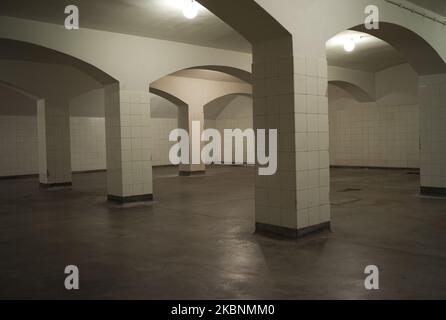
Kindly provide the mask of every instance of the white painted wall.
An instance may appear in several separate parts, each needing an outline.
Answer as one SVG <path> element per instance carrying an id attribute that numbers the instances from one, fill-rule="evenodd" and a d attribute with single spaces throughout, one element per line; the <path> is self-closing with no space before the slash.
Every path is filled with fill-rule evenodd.
<path id="1" fill-rule="evenodd" d="M 417 95 L 418 77 L 409 65 L 405 64 L 384 70 L 376 74 L 376 92 L 378 98 L 376 102 L 364 103 L 357 102 L 348 92 L 333 86 L 329 86 L 330 145 L 330 165 L 384 167 L 415 168 L 420 167 L 419 158 L 419 108 Z"/>
<path id="2" fill-rule="evenodd" d="M 209 106 L 206 108 L 216 108 L 217 110 L 223 107 L 221 111 L 216 117 L 215 119 L 205 119 L 205 127 L 206 125 L 206 121 L 210 121 L 209 126 L 213 125 L 213 128 L 218 129 L 223 138 L 224 136 L 224 129 L 239 129 L 244 130 L 253 128 L 253 110 L 252 99 L 253 98 L 241 95 L 234 96 L 230 96 L 228 100 L 220 100 Z M 247 160 L 247 147 L 245 142 L 244 155 L 245 163 Z M 233 152 L 232 159 L 235 159 L 235 147 L 233 144 Z M 222 157 L 224 157 L 224 150 L 222 150 Z"/>
<path id="3" fill-rule="evenodd" d="M 104 118 L 105 114 L 104 105 L 104 93 L 102 89 L 98 89 L 96 90 L 92 90 L 78 96 L 70 100 L 70 117 L 100 117 Z"/>

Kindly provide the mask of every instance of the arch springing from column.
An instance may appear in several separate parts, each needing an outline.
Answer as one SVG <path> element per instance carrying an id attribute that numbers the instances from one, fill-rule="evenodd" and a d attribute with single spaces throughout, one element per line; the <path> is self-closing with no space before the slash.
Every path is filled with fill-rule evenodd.
<path id="1" fill-rule="evenodd" d="M 375 98 L 369 95 L 366 90 L 365 90 L 358 85 L 350 82 L 337 80 L 331 80 L 333 81 L 328 81 L 328 83 L 344 90 L 350 94 L 359 102 L 371 102 L 375 101 Z"/>
<path id="2" fill-rule="evenodd" d="M 194 69 L 203 70 L 216 71 L 218 72 L 227 74 L 239 79 L 249 84 L 252 84 L 252 74 L 249 72 L 241 69 L 228 66 L 214 65 L 210 65 L 208 66 L 200 66 L 189 68 L 187 69 L 192 70 L 196 70 Z"/>

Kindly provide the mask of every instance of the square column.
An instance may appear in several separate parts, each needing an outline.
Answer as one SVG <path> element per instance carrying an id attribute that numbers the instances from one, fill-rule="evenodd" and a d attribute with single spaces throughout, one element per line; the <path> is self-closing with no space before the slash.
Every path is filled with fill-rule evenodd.
<path id="1" fill-rule="evenodd" d="M 439 196 L 446 196 L 446 97 L 446 74 L 437 74 L 439 75 L 421 76 L 419 78 L 420 119 L 420 142 L 421 146 L 420 157 L 421 189 L 420 191 L 422 195 Z"/>
<path id="2" fill-rule="evenodd" d="M 60 102 L 49 100 L 38 100 L 37 105 L 38 141 L 39 165 L 39 177 L 40 185 L 44 188 L 62 186 L 72 186 L 71 156 L 69 112 L 69 106 L 68 102 Z"/>
<path id="3" fill-rule="evenodd" d="M 120 91 L 119 84 L 104 87 L 105 99 L 106 133 L 107 171 L 108 200 L 123 203 L 147 201 L 153 200 L 152 166 L 151 153 L 150 125 L 151 121 L 149 92 L 139 91 Z"/>
<path id="4" fill-rule="evenodd" d="M 263 53 L 277 51 L 273 42 L 255 53 L 253 69 L 254 83 L 254 129 L 278 129 L 278 170 L 275 176 L 257 176 L 255 186 L 256 231 L 271 233 L 296 239 L 314 231 L 330 230 L 329 177 L 327 73 L 327 63 L 325 58 L 280 56 L 271 57 Z"/>
<path id="5" fill-rule="evenodd" d="M 297 201 L 298 216 L 297 220 L 299 232 L 304 234 L 310 232 L 321 230 L 329 230 L 331 225 L 330 188 L 329 140 L 328 93 L 327 94 L 328 80 L 327 62 L 326 57 L 301 57 L 294 57 L 295 119 L 296 173 Z"/>
<path id="6" fill-rule="evenodd" d="M 189 144 L 189 165 L 181 164 L 179 171 L 180 176 L 187 176 L 203 174 L 205 173 L 205 164 L 201 162 L 201 149 L 202 145 L 201 141 L 201 137 L 195 137 L 196 140 L 200 140 L 200 143 L 194 147 L 199 148 L 200 157 L 199 164 L 193 164 L 193 160 L 192 158 L 194 145 L 192 139 L 194 135 L 199 135 L 203 132 L 204 128 L 204 113 L 202 105 L 190 105 L 188 106 L 182 106 L 178 108 L 179 110 L 178 124 L 179 128 L 186 130 L 189 134 L 190 143 Z M 196 132 L 193 132 L 192 123 L 194 121 L 200 121 L 200 133 Z"/>

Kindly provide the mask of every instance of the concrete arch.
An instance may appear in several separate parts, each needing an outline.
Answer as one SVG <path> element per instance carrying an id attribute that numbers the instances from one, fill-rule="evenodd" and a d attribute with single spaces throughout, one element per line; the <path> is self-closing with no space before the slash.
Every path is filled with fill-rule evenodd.
<path id="1" fill-rule="evenodd" d="M 443 40 L 444 28 L 435 22 L 431 21 L 420 15 L 413 13 L 398 6 L 387 0 L 377 0 L 372 3 L 367 0 L 340 0 L 336 1 L 322 1 L 316 4 L 304 5 L 302 9 L 302 13 L 296 21 L 299 26 L 310 25 L 318 25 L 321 27 L 314 27 L 313 37 L 309 39 L 311 44 L 307 44 L 311 50 L 317 50 L 321 53 L 324 52 L 325 42 L 339 33 L 343 31 L 364 25 L 365 18 L 369 15 L 365 13 L 365 8 L 372 4 L 378 7 L 379 13 L 380 28 L 387 28 L 389 24 L 398 26 L 404 29 L 415 35 L 420 38 L 436 51 L 443 61 L 446 61 L 446 44 Z M 424 10 L 411 3 L 409 6 L 415 10 L 423 11 Z"/>
<path id="2" fill-rule="evenodd" d="M 73 98 L 95 89 L 99 89 L 111 85 L 119 85 L 119 82 L 108 74 L 95 66 L 78 58 L 50 48 L 28 42 L 5 38 L 0 38 L 0 64 L 2 69 L 2 73 L 0 79 L 14 85 L 19 88 L 27 88 L 26 90 L 49 101 L 66 104 Z"/>
<path id="3" fill-rule="evenodd" d="M 187 103 L 186 103 L 177 97 L 163 90 L 155 88 L 150 87 L 149 92 L 163 98 L 167 100 L 173 104 L 180 108 L 182 107 L 186 107 L 188 106 Z"/>
<path id="4" fill-rule="evenodd" d="M 230 93 L 217 97 L 213 100 L 209 101 L 207 104 L 206 103 L 204 107 L 205 109 L 208 105 L 213 103 L 220 99 L 221 99 L 232 96 L 244 96 L 250 98 L 252 98 L 252 94 L 248 93 L 240 92 L 233 92 L 235 93 Z"/>
<path id="5" fill-rule="evenodd" d="M 404 55 L 409 63 L 419 75 L 428 75 L 446 73 L 446 63 L 436 50 L 424 39 L 416 33 L 398 24 L 385 22 L 381 22 L 379 29 L 367 30 L 363 24 L 356 26 L 350 29 L 353 30 L 363 32 L 376 37 L 388 43 Z"/>
<path id="6" fill-rule="evenodd" d="M 207 66 L 200 66 L 189 68 L 187 69 L 192 70 L 206 70 L 215 71 L 227 74 L 239 79 L 247 83 L 252 84 L 252 73 L 249 72 L 238 68 L 228 66 L 216 65 L 211 65 Z"/>
<path id="7" fill-rule="evenodd" d="M 368 94 L 364 89 L 357 85 L 353 83 L 345 81 L 335 80 L 331 80 L 333 81 L 328 81 L 328 83 L 344 90 L 351 94 L 358 102 L 372 102 L 376 100 Z"/>
<path id="8" fill-rule="evenodd" d="M 83 28 L 75 32 L 70 32 L 58 26 L 35 21 L 19 19 L 0 15 L 0 37 L 31 43 L 58 51 L 88 63 L 102 70 L 115 79 L 119 80 L 121 90 L 142 91 L 147 88 L 147 82 L 152 82 L 170 73 L 199 65 L 214 65 L 223 64 L 246 70 L 250 69 L 252 62 L 252 54 L 197 46 L 186 44 L 149 38 L 136 37 L 122 34 Z M 155 63 L 162 58 L 165 63 Z M 130 58 L 122 60 L 123 55 Z"/>
<path id="9" fill-rule="evenodd" d="M 21 88 L 25 88 L 29 91 L 48 100 L 54 100 L 68 102 L 73 98 L 91 90 L 103 88 L 103 85 L 82 71 L 69 66 L 59 64 L 43 63 L 31 61 L 19 60 L 12 60 L 0 59 L 0 68 L 2 71 L 0 74 L 0 80 L 7 82 Z"/>
<path id="10" fill-rule="evenodd" d="M 103 71 L 91 64 L 81 60 L 73 56 L 57 51 L 53 49 L 22 41 L 3 38 L 0 38 L 0 59 L 15 60 L 43 63 L 58 64 L 72 67 L 85 73 L 98 82 L 105 86 L 118 82 L 118 81 Z"/>
<path id="11" fill-rule="evenodd" d="M 239 93 L 252 94 L 252 85 L 248 82 L 251 74 L 240 69 L 227 66 L 200 66 L 189 68 L 183 70 L 179 70 L 171 74 L 165 76 L 151 83 L 149 87 L 149 92 L 163 92 L 168 95 L 166 99 L 172 102 L 172 98 L 175 104 L 182 103 L 187 105 L 198 104 L 203 106 L 216 99 L 222 96 Z M 201 75 L 191 75 L 187 74 L 181 75 L 180 73 L 189 70 L 202 70 L 215 71 L 235 78 L 244 82 L 234 81 L 235 82 L 226 81 L 219 81 L 218 79 L 206 78 L 200 78 Z M 200 90 L 203 86 L 207 86 L 207 90 Z"/>

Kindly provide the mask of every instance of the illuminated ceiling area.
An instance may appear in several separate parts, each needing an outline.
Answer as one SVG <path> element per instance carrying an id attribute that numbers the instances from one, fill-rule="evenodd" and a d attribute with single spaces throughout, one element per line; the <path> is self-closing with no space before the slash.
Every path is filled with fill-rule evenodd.
<path id="1" fill-rule="evenodd" d="M 406 59 L 395 49 L 387 43 L 375 37 L 368 34 L 350 30 L 347 30 L 331 38 L 326 44 L 328 65 L 361 70 L 372 72 L 377 72 L 406 62 Z"/>
<path id="2" fill-rule="evenodd" d="M 218 48 L 243 52 L 251 52 L 251 44 L 221 20 L 202 6 L 196 2 L 191 5 L 191 0 L 73 0 L 69 3 L 80 7 L 81 26 L 88 28 L 166 40 L 186 43 L 208 47 Z M 21 0 L 0 0 L 0 15 L 10 16 L 57 24 L 63 24 L 65 18 L 64 11 L 67 2 L 58 0 L 41 0 L 37 1 Z M 196 16 L 193 20 L 185 17 L 192 14 L 190 7 L 196 7 Z"/>
<path id="3" fill-rule="evenodd" d="M 208 10 L 195 1 L 190 0 L 74 0 L 69 3 L 79 6 L 82 19 L 82 26 L 89 28 L 186 43 L 208 47 L 251 53 L 251 46 L 245 39 Z M 327 57 L 330 65 L 376 72 L 406 62 L 398 52 L 385 42 L 366 34 L 361 34 L 354 31 L 346 31 L 331 39 L 327 44 Z M 58 24 L 62 24 L 64 20 L 64 10 L 65 2 L 57 0 L 41 0 L 37 1 L 19 0 L 1 0 L 0 5 L 0 15 L 10 16 Z M 441 15 L 446 16 L 446 0 L 409 0 L 414 5 Z M 351 53 L 345 50 L 346 40 L 352 49 L 352 38 L 356 39 Z"/>

